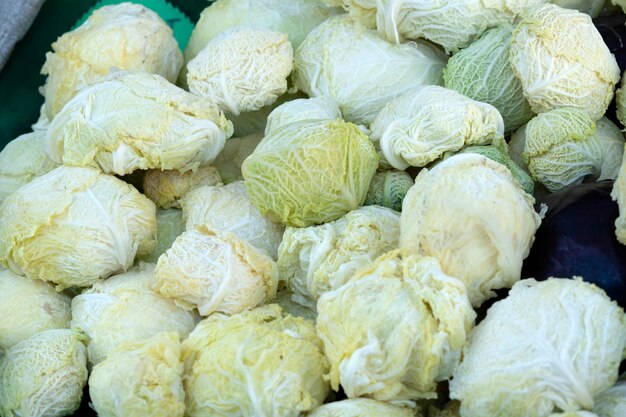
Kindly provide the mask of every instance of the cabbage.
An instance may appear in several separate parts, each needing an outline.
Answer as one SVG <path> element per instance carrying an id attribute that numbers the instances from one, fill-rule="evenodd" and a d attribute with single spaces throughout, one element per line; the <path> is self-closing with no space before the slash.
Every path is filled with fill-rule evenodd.
<path id="1" fill-rule="evenodd" d="M 461 154 L 450 157 L 429 170 L 425 169 L 420 172 L 404 200 L 400 224 L 400 247 L 415 251 L 425 256 L 431 256 L 438 259 L 444 272 L 463 281 L 467 288 L 470 301 L 476 307 L 495 295 L 494 290 L 511 287 L 520 277 L 523 259 L 528 255 L 536 231 L 540 224 L 540 218 L 533 208 L 534 199 L 524 191 L 506 167 L 479 154 Z"/>
<path id="2" fill-rule="evenodd" d="M 450 397 L 461 401 L 461 416 L 466 417 L 520 417 L 525 416 L 546 417 L 561 410 L 591 410 L 594 405 L 594 396 L 615 384 L 626 343 L 626 317 L 623 310 L 600 289 L 579 279 L 552 279 L 542 282 L 529 279 L 516 283 L 507 298 L 494 304 L 489 310 L 486 317 L 473 331 L 465 349 L 462 363 L 455 371 L 450 386 Z"/>
<path id="3" fill-rule="evenodd" d="M 617 89 L 615 97 L 616 111 L 616 115 L 622 126 L 626 126 L 626 72 L 621 80 L 621 88 Z"/>
<path id="4" fill-rule="evenodd" d="M 626 374 L 623 374 L 618 382 L 612 387 L 604 391 L 595 397 L 593 409 L 594 413 L 601 417 L 621 417 L 626 415 Z"/>
<path id="5" fill-rule="evenodd" d="M 24 186 L 7 198 L 0 208 L 0 261 L 17 273 L 57 284 L 59 290 L 72 286 L 89 287 L 98 280 L 131 267 L 136 256 L 148 255 L 155 247 L 156 221 L 154 204 L 133 187 L 118 179 L 90 168 L 59 167 Z"/>
<path id="6" fill-rule="evenodd" d="M 45 130 L 38 130 L 30 133 L 24 134 L 9 142 L 0 153 L 0 204 L 11 194 L 21 187 L 34 179 L 47 173 L 59 166 L 47 157 L 44 151 L 45 137 Z"/>
<path id="7" fill-rule="evenodd" d="M 101 168 L 104 172 L 125 175 L 138 169 L 195 170 L 200 166 L 212 162 L 223 147 L 226 139 L 232 135 L 232 125 L 211 101 L 189 93 L 169 83 L 161 76 L 129 71 L 119 71 L 108 76 L 101 82 L 81 90 L 62 110 L 52 122 L 47 132 L 47 154 L 53 161 L 67 165 L 80 166 L 92 165 Z"/>
<path id="8" fill-rule="evenodd" d="M 47 115 L 51 121 L 80 89 L 97 82 L 109 73 L 110 68 L 134 70 L 161 75 L 171 82 L 175 81 L 183 64 L 183 58 L 171 29 L 155 12 L 139 4 L 123 3 L 122 4 L 100 7 L 80 26 L 72 31 L 65 33 L 52 44 L 53 52 L 46 53 L 46 61 L 41 72 L 48 77 L 42 91 L 44 96 Z"/>
<path id="9" fill-rule="evenodd" d="M 522 86 L 524 94 L 534 112 L 540 113 L 563 107 L 575 107 L 587 112 L 593 121 L 601 119 L 613 97 L 613 90 L 619 79 L 620 71 L 614 56 L 610 52 L 588 15 L 571 10 L 564 9 L 552 4 L 547 4 L 526 9 L 521 15 L 522 20 L 513 32 L 510 49 L 510 58 L 513 69 Z"/>
<path id="10" fill-rule="evenodd" d="M 270 303 L 279 305 L 283 311 L 285 313 L 295 317 L 301 317 L 314 323 L 316 321 L 317 313 L 315 310 L 293 301 L 293 293 L 287 289 L 281 289 Z"/>
<path id="11" fill-rule="evenodd" d="M 616 236 L 618 241 L 626 245 L 626 157 L 623 157 L 619 174 L 613 188 L 611 195 L 612 199 L 618 203 L 619 209 L 619 217 L 615 220 Z M 624 150 L 624 155 L 626 155 L 626 144 Z"/>
<path id="12" fill-rule="evenodd" d="M 389 208 L 399 212 L 402 210 L 402 204 L 408 190 L 413 186 L 414 182 L 410 175 L 403 171 L 397 170 L 389 170 L 376 172 L 372 179 L 366 196 L 365 205 L 377 205 Z"/>
<path id="13" fill-rule="evenodd" d="M 512 136 L 510 152 L 521 152 L 521 155 L 513 157 L 521 159 L 535 181 L 544 185 L 549 191 L 554 192 L 569 186 L 582 183 L 586 179 L 598 180 L 615 179 L 619 171 L 625 140 L 618 128 L 607 118 L 603 118 L 594 123 L 585 111 L 574 108 L 562 108 L 539 114 Z"/>
<path id="14" fill-rule="evenodd" d="M 263 137 L 263 133 L 257 133 L 239 138 L 240 137 L 228 139 L 223 149 L 213 162 L 213 166 L 218 169 L 222 181 L 226 184 L 243 179 L 241 172 L 241 166 L 246 158 L 252 153 Z"/>
<path id="15" fill-rule="evenodd" d="M 151 337 L 161 332 L 178 332 L 184 340 L 196 325 L 196 314 L 179 307 L 173 302 L 159 295 L 154 289 L 155 282 L 154 265 L 148 264 L 141 264 L 126 273 L 111 277 L 72 299 L 72 316 L 71 327 L 80 329 L 89 336 L 88 355 L 90 364 L 94 365 L 99 363 L 118 347 L 127 342 L 137 342 Z"/>
<path id="16" fill-rule="evenodd" d="M 371 263 L 379 256 L 390 250 L 397 248 L 400 231 L 399 226 L 400 215 L 391 209 L 377 206 L 367 206 L 352 211 L 337 220 L 322 225 L 303 228 L 287 227 L 278 254 L 278 265 L 281 281 L 285 281 L 294 294 L 294 301 L 314 309 L 317 299 L 324 293 L 338 288 L 347 282 L 356 271 Z"/>
<path id="17" fill-rule="evenodd" d="M 512 34 L 513 26 L 509 25 L 504 25 L 487 31 L 479 39 L 466 48 L 453 55 L 444 69 L 444 76 L 445 86 L 477 101 L 491 104 L 499 111 L 503 118 L 506 132 L 512 132 L 532 118 L 533 113 L 522 91 L 522 86 L 515 76 L 509 60 L 510 42 Z"/>
<path id="18" fill-rule="evenodd" d="M 376 29 L 376 10 L 377 0 L 324 0 L 327 5 L 334 7 L 338 7 L 342 6 L 349 13 L 351 17 L 360 24 L 371 29 Z"/>
<path id="19" fill-rule="evenodd" d="M 215 314 L 199 323 L 188 339 L 183 342 L 183 358 L 185 369 L 184 383 L 187 395 L 186 414 L 190 417 L 210 416 L 217 417 L 239 416 L 244 417 L 270 416 L 275 417 L 296 417 L 321 405 L 329 391 L 328 384 L 323 377 L 328 369 L 327 361 L 322 352 L 322 346 L 312 323 L 304 319 L 285 315 L 277 305 L 269 305 L 229 317 L 219 314 Z"/>
<path id="20" fill-rule="evenodd" d="M 295 53 L 293 80 L 297 88 L 313 97 L 325 96 L 334 100 L 338 105 L 345 120 L 360 124 L 369 125 L 387 102 L 415 87 L 427 84 L 442 84 L 442 71 L 446 61 L 445 55 L 435 47 L 425 42 L 397 45 L 389 44 L 374 31 L 365 29 L 353 21 L 344 17 L 334 17 L 323 23 L 310 33 Z"/>
<path id="21" fill-rule="evenodd" d="M 413 89 L 385 105 L 371 125 L 371 139 L 375 146 L 379 146 L 387 162 L 396 169 L 403 170 L 411 166 L 422 167 L 439 158 L 447 151 L 455 151 L 466 145 L 475 145 L 486 144 L 504 136 L 504 124 L 501 116 L 494 106 L 472 100 L 452 90 L 437 86 L 425 86 Z"/>
<path id="22" fill-rule="evenodd" d="M 325 120 L 340 119 L 342 116 L 338 106 L 334 101 L 323 96 L 320 97 L 307 99 L 298 99 L 286 102 L 273 110 L 268 116 L 265 131 L 266 135 L 281 126 L 300 121 L 307 120 Z"/>
<path id="23" fill-rule="evenodd" d="M 178 334 L 174 332 L 159 333 L 148 339 L 139 342 L 122 344 L 103 361 L 93 367 L 89 380 L 89 391 L 92 404 L 99 417 L 183 417 L 185 408 L 185 396 L 182 381 L 181 347 Z"/>
<path id="24" fill-rule="evenodd" d="M 412 400 L 423 398 L 436 398 L 436 383 L 448 379 L 460 360 L 461 352 L 476 316 L 471 306 L 463 282 L 443 273 L 436 259 L 422 256 L 405 251 L 395 250 L 384 255 L 354 274 L 348 283 L 321 296 L 318 302 L 317 332 L 324 344 L 324 350 L 331 366 L 329 378 L 333 389 L 337 390 L 340 383 L 349 399 L 363 396 L 396 404 L 412 405 Z"/>
<path id="25" fill-rule="evenodd" d="M 174 170 L 169 171 L 151 170 L 146 171 L 143 181 L 143 193 L 150 199 L 160 208 L 181 208 L 179 201 L 188 191 L 203 185 L 209 186 L 222 185 L 222 181 L 219 173 L 217 169 L 210 165 L 205 165 L 194 171 L 181 172 Z"/>
<path id="26" fill-rule="evenodd" d="M 274 259 L 276 259 L 278 247 L 282 239 L 284 229 L 282 225 L 272 222 L 261 214 L 251 201 L 243 181 L 237 181 L 224 186 L 200 187 L 188 193 L 181 201 L 182 208 L 187 230 L 191 230 L 198 225 L 204 225 L 215 231 L 233 233 L 257 248 L 263 250 Z"/>
<path id="27" fill-rule="evenodd" d="M 67 295 L 58 292 L 49 284 L 19 276 L 8 270 L 0 269 L 0 318 L 0 350 L 7 350 L 17 343 L 35 334 L 49 329 L 68 328 L 71 319 L 70 306 L 71 299 Z"/>
<path id="28" fill-rule="evenodd" d="M 338 10 L 326 7 L 321 0 L 291 0 L 287 2 L 283 0 L 219 0 L 214 2 L 202 12 L 185 50 L 185 58 L 187 62 L 194 58 L 205 46 L 212 39 L 228 29 L 241 26 L 263 28 L 287 34 L 294 48 L 299 45 L 310 31 L 332 15 L 336 14 Z"/>
<path id="29" fill-rule="evenodd" d="M 415 410 L 395 406 L 387 403 L 365 398 L 356 398 L 325 404 L 308 414 L 308 417 L 400 417 L 420 417 L 422 414 L 416 414 Z"/>
<path id="30" fill-rule="evenodd" d="M 156 264 L 159 258 L 166 250 L 170 248 L 177 237 L 185 231 L 185 222 L 184 222 L 182 210 L 176 209 L 157 209 L 156 214 L 157 243 L 154 250 L 150 254 L 139 257 L 144 262 Z"/>
<path id="31" fill-rule="evenodd" d="M 85 337 L 81 333 L 65 329 L 55 329 L 37 333 L 15 345 L 0 358 L 0 416 L 60 417 L 72 414 L 80 405 L 84 387 L 87 382 L 88 374 L 86 363 Z"/>
<path id="32" fill-rule="evenodd" d="M 369 139 L 355 125 L 339 120 L 305 121 L 289 124 L 273 131 L 262 140 L 255 150 L 243 163 L 242 171 L 251 201 L 265 216 L 289 226 L 304 227 L 334 220 L 363 204 L 369 184 L 378 164 L 378 157 Z"/>
<path id="33" fill-rule="evenodd" d="M 546 0 L 511 0 L 492 2 L 480 0 L 377 0 L 377 10 L 376 21 L 378 30 L 388 41 L 398 43 L 407 39 L 415 39 L 424 38 L 440 45 L 448 52 L 455 52 L 468 46 L 484 32 L 487 28 L 508 22 L 512 22 L 518 13 L 528 6 L 542 3 Z"/>
<path id="34" fill-rule="evenodd" d="M 220 312 L 228 314 L 235 314 L 262 304 L 275 297 L 278 283 L 278 271 L 276 265 L 268 255 L 259 251 L 231 233 L 217 233 L 202 225 L 192 230 L 188 230 L 178 237 L 170 249 L 160 257 L 155 270 L 156 282 L 156 290 L 162 295 L 173 300 L 178 304 L 188 309 L 197 308 L 201 315 L 207 316 L 214 312 Z"/>
<path id="35" fill-rule="evenodd" d="M 214 102 L 223 110 L 238 116 L 242 112 L 256 111 L 275 102 L 277 98 L 287 91 L 287 79 L 293 67 L 293 48 L 286 34 L 265 29 L 237 28 L 225 32 L 212 39 L 187 65 L 187 82 L 190 92 L 207 98 Z"/>
<path id="36" fill-rule="evenodd" d="M 590 17 L 595 18 L 599 16 L 606 4 L 607 5 L 611 3 L 606 0 L 550 0 L 550 2 L 563 8 L 577 10 L 580 12 L 590 15 Z"/>

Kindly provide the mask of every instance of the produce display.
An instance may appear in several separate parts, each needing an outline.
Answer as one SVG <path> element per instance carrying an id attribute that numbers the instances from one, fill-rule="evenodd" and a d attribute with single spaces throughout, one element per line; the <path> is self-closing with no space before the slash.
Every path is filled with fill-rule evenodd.
<path id="1" fill-rule="evenodd" d="M 42 59 L 41 115 L 0 151 L 0 417 L 98 416 L 103 417 L 626 417 L 626 92 L 616 57 L 591 18 L 602 16 L 624 16 L 622 0 L 506 0 L 218 0 L 207 4 L 186 44 L 155 9 L 125 1 L 96 6 L 77 27 L 59 36 Z"/>

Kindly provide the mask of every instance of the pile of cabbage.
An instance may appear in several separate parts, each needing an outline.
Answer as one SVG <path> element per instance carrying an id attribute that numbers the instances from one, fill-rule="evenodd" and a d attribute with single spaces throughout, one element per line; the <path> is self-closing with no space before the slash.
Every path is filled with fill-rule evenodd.
<path id="1" fill-rule="evenodd" d="M 164 20 L 144 6 L 128 3 L 98 8 L 83 25 L 59 37 L 45 58 L 42 115 L 29 132 L 10 142 L 0 155 L 0 417 L 72 415 L 88 392 L 89 405 L 102 417 L 301 417 L 622 417 L 626 415 L 626 374 L 620 378 L 620 365 L 626 356 L 626 314 L 603 290 L 577 276 L 539 280 L 520 274 L 547 208 L 535 199 L 584 182 L 614 180 L 613 196 L 620 208 L 614 237 L 626 245 L 626 164 L 622 128 L 605 115 L 615 97 L 618 119 L 626 125 L 626 93 L 616 88 L 621 72 L 590 17 L 618 12 L 622 2 L 545 0 L 493 2 L 474 0 L 218 0 L 204 10 L 183 53 Z"/>

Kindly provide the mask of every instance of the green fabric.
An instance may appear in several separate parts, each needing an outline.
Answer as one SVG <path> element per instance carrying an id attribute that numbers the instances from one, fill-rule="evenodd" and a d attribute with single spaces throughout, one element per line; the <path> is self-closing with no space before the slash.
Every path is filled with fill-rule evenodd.
<path id="1" fill-rule="evenodd" d="M 7 63 L 0 73 L 0 149 L 17 136 L 30 131 L 30 126 L 38 120 L 40 107 L 43 103 L 43 97 L 39 92 L 39 87 L 44 84 L 45 78 L 39 73 L 45 61 L 45 55 L 50 49 L 51 44 L 61 35 L 78 25 L 81 20 L 86 18 L 86 13 L 96 6 L 96 1 L 86 0 L 46 0 L 32 26 L 21 41 L 17 43 L 14 50 Z M 176 8 L 167 5 L 165 0 L 135 0 L 134 2 L 146 5 L 160 14 L 174 29 L 179 44 L 185 45 L 193 25 L 181 25 L 182 21 L 172 21 L 176 16 L 173 12 Z M 209 5 L 210 1 L 204 0 L 170 0 L 176 7 L 193 22 L 197 21 L 202 10 Z M 122 1 L 103 0 L 99 5 L 118 3 Z M 156 3 L 162 4 L 157 10 Z"/>

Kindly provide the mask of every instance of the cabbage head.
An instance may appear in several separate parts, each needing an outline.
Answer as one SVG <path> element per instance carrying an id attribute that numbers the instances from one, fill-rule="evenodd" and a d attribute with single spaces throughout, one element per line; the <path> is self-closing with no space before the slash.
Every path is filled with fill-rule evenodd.
<path id="1" fill-rule="evenodd" d="M 295 53 L 293 79 L 296 87 L 312 97 L 325 96 L 334 100 L 338 105 L 345 120 L 358 124 L 369 125 L 387 102 L 415 87 L 427 84 L 442 84 L 442 72 L 447 60 L 446 56 L 434 46 L 425 42 L 397 45 L 387 42 L 375 31 L 366 29 L 351 19 L 342 16 L 329 19 L 311 32 Z"/>
<path id="2" fill-rule="evenodd" d="M 10 270 L 0 269 L 0 325 L 0 350 L 7 350 L 19 342 L 35 334 L 49 329 L 68 328 L 71 318 L 70 306 L 71 298 L 63 293 L 55 291 L 54 287 L 44 282 L 37 280 L 33 280 L 17 275 Z"/>
<path id="3" fill-rule="evenodd" d="M 399 213 L 387 208 L 378 206 L 365 206 L 357 209 L 334 221 L 321 225 L 302 228 L 288 227 L 279 248 L 278 265 L 281 281 L 285 281 L 294 294 L 293 300 L 314 309 L 318 298 L 324 293 L 338 288 L 347 282 L 357 270 L 371 263 L 381 255 L 398 247 L 400 231 L 399 227 L 400 219 Z"/>
<path id="4" fill-rule="evenodd" d="M 622 374 L 619 381 L 612 387 L 604 391 L 595 397 L 593 410 L 599 417 L 620 417 L 626 415 L 626 374 Z"/>
<path id="5" fill-rule="evenodd" d="M 615 222 L 617 240 L 626 245 L 626 157 L 623 157 L 621 167 L 616 181 L 615 182 L 611 195 L 613 200 L 617 201 L 619 209 L 619 216 Z M 624 150 L 624 155 L 626 155 L 626 144 Z"/>
<path id="6" fill-rule="evenodd" d="M 151 337 L 161 332 L 178 332 L 183 340 L 194 329 L 197 317 L 194 313 L 177 306 L 174 302 L 159 295 L 154 288 L 155 283 L 154 264 L 141 264 L 131 270 L 98 283 L 72 300 L 72 316 L 71 327 L 81 329 L 89 338 L 88 351 L 89 363 L 93 365 L 98 364 L 119 346 L 127 342 L 137 342 Z"/>
<path id="7" fill-rule="evenodd" d="M 550 4 L 546 4 L 525 9 L 521 14 L 521 21 L 513 32 L 510 49 L 510 60 L 516 76 L 521 82 L 524 94 L 534 113 L 543 113 L 557 108 L 570 107 L 577 108 L 587 112 L 593 121 L 601 119 L 613 97 L 613 90 L 620 77 L 620 71 L 616 61 L 593 24 L 589 15 Z"/>
<path id="8" fill-rule="evenodd" d="M 154 250 L 149 254 L 140 257 L 140 260 L 149 263 L 156 264 L 159 258 L 165 251 L 171 247 L 176 238 L 182 234 L 185 230 L 185 222 L 184 222 L 182 210 L 176 209 L 157 209 L 156 214 L 157 243 Z"/>
<path id="9" fill-rule="evenodd" d="M 251 201 L 261 212 L 272 220 L 294 227 L 304 227 L 334 220 L 363 204 L 369 185 L 378 165 L 378 156 L 370 140 L 353 124 L 338 120 L 305 121 L 289 124 L 273 131 L 262 140 L 254 151 L 243 163 L 242 172 Z"/>
<path id="10" fill-rule="evenodd" d="M 581 183 L 585 180 L 596 180 L 615 179 L 619 171 L 625 140 L 618 127 L 605 117 L 594 123 L 585 111 L 573 108 L 562 108 L 539 114 L 513 135 L 511 142 L 511 152 L 523 151 L 516 157 L 521 159 L 534 180 L 544 185 L 549 191 L 554 192 L 569 186 Z"/>
<path id="11" fill-rule="evenodd" d="M 371 141 L 380 148 L 387 162 L 396 169 L 403 170 L 411 166 L 422 167 L 439 158 L 447 151 L 455 151 L 466 145 L 483 145 L 503 137 L 504 131 L 504 123 L 502 117 L 496 108 L 489 104 L 474 101 L 453 90 L 438 86 L 423 86 L 411 90 L 386 104 L 371 125 Z"/>
<path id="12" fill-rule="evenodd" d="M 187 230 L 191 230 L 198 225 L 204 225 L 217 232 L 232 233 L 259 249 L 263 250 L 274 259 L 276 259 L 278 247 L 282 239 L 284 228 L 281 224 L 275 223 L 263 216 L 251 201 L 243 181 L 237 181 L 224 186 L 203 186 L 189 192 L 181 201 L 182 208 Z"/>
<path id="13" fill-rule="evenodd" d="M 315 332 L 314 325 L 307 320 L 284 314 L 278 305 L 272 304 L 229 317 L 221 314 L 215 314 L 199 323 L 188 339 L 183 342 L 184 382 L 186 393 L 186 414 L 190 417 L 255 417 L 259 416 L 278 417 L 297 417 L 321 405 L 330 389 L 324 377 L 328 369 L 328 363 L 322 351 L 322 345 Z"/>
<path id="14" fill-rule="evenodd" d="M 206 97 L 215 103 L 223 110 L 235 115 L 245 112 L 255 111 L 273 103 L 287 90 L 287 79 L 293 67 L 293 48 L 286 34 L 265 29 L 243 28 L 236 28 L 227 31 L 210 40 L 207 44 L 187 65 L 187 82 L 190 92 Z"/>
<path id="15" fill-rule="evenodd" d="M 214 2 L 202 12 L 185 50 L 185 59 L 187 63 L 196 56 L 206 45 L 209 41 L 228 29 L 239 27 L 247 27 L 264 28 L 287 34 L 294 48 L 299 45 L 310 31 L 332 15 L 337 14 L 340 10 L 327 7 L 322 0 L 219 0 Z"/>
<path id="16" fill-rule="evenodd" d="M 0 204 L 11 194 L 37 177 L 44 175 L 58 166 L 58 164 L 49 159 L 45 152 L 45 138 L 46 134 L 45 130 L 37 130 L 20 136 L 8 143 L 0 153 Z"/>
<path id="17" fill-rule="evenodd" d="M 588 14 L 591 18 L 595 18 L 599 16 L 603 10 L 605 6 L 611 4 L 611 2 L 607 0 L 550 0 L 549 2 L 553 4 L 557 5 L 563 8 L 577 10 L 582 13 Z M 615 0 L 614 3 L 619 1 L 620 0 Z"/>
<path id="18" fill-rule="evenodd" d="M 160 257 L 155 270 L 156 282 L 156 290 L 163 296 L 173 300 L 179 305 L 190 310 L 196 307 L 202 316 L 207 316 L 215 312 L 234 314 L 263 304 L 276 296 L 278 280 L 278 270 L 275 263 L 270 257 L 231 233 L 218 233 L 204 226 L 187 231 L 178 237 L 170 249 Z"/>
<path id="19" fill-rule="evenodd" d="M 157 207 L 166 209 L 171 208 L 181 208 L 179 200 L 189 191 L 200 186 L 222 185 L 222 181 L 219 173 L 217 169 L 210 165 L 206 165 L 199 168 L 195 171 L 187 171 L 183 173 L 175 170 L 147 170 L 144 176 L 142 189 L 145 195 L 155 203 Z"/>
<path id="20" fill-rule="evenodd" d="M 79 27 L 62 35 L 52 45 L 53 52 L 46 53 L 46 61 L 41 72 L 48 76 L 42 91 L 45 98 L 46 114 L 51 121 L 78 91 L 101 80 L 113 68 L 157 74 L 174 83 L 183 64 L 183 56 L 168 24 L 160 18 L 158 14 L 140 4 L 127 3 L 100 7 Z"/>
<path id="21" fill-rule="evenodd" d="M 355 273 L 348 283 L 321 296 L 318 302 L 317 332 L 324 344 L 324 350 L 331 366 L 329 378 L 333 389 L 338 390 L 340 383 L 348 398 L 367 397 L 400 405 L 414 405 L 412 400 L 436 398 L 437 382 L 447 380 L 460 361 L 461 353 L 476 316 L 469 301 L 465 287 L 461 281 L 445 274 L 436 259 L 394 249 Z"/>
<path id="22" fill-rule="evenodd" d="M 89 380 L 89 390 L 91 402 L 99 417 L 183 417 L 185 408 L 185 395 L 182 382 L 183 367 L 181 360 L 181 346 L 177 332 L 164 332 L 142 341 L 122 344 L 105 359 L 93 368 Z"/>
<path id="23" fill-rule="evenodd" d="M 254 150 L 264 136 L 261 132 L 241 137 L 234 137 L 227 140 L 223 149 L 213 162 L 213 166 L 218 169 L 222 181 L 226 184 L 239 180 L 244 180 L 240 169 L 243 162 Z"/>
<path id="24" fill-rule="evenodd" d="M 52 122 L 47 132 L 47 154 L 53 161 L 74 166 L 95 166 L 107 173 L 125 175 L 139 169 L 154 169 L 188 171 L 213 161 L 233 132 L 232 125 L 210 100 L 189 93 L 177 87 L 158 75 L 127 71 L 119 71 L 109 75 L 101 82 L 81 90 L 60 112 Z"/>
<path id="25" fill-rule="evenodd" d="M 574 411 L 592 410 L 595 396 L 612 386 L 617 380 L 619 367 L 626 345 L 626 317 L 623 310 L 599 288 L 580 279 L 566 279 L 552 278 L 543 282 L 527 279 L 516 283 L 505 299 L 497 302 L 490 308 L 485 319 L 474 329 L 465 348 L 462 363 L 455 371 L 450 386 L 450 398 L 461 401 L 461 416 L 466 417 L 547 417 L 562 410 Z"/>
<path id="26" fill-rule="evenodd" d="M 387 403 L 366 398 L 354 398 L 325 404 L 308 414 L 308 417 L 400 417 L 421 417 L 421 414 L 412 409 L 395 406 Z"/>
<path id="27" fill-rule="evenodd" d="M 513 21 L 519 12 L 529 6 L 544 3 L 546 0 L 510 0 L 495 2 L 479 0 L 432 0 L 428 1 L 420 0 L 377 0 L 376 23 L 378 30 L 388 41 L 398 43 L 407 39 L 427 39 L 442 46 L 448 52 L 455 52 L 468 46 L 473 42 L 488 28 Z"/>
<path id="28" fill-rule="evenodd" d="M 33 279 L 39 279 L 57 284 L 59 290 L 73 286 L 87 287 L 102 279 L 131 267 L 136 255 L 148 255 L 155 247 L 156 221 L 154 204 L 133 187 L 118 179 L 91 168 L 67 167 L 63 166 L 35 179 L 8 197 L 0 207 L 0 261 L 15 272 Z"/>
<path id="29" fill-rule="evenodd" d="M 396 170 L 377 171 L 372 179 L 366 196 L 365 205 L 376 205 L 386 207 L 394 210 L 398 212 L 402 211 L 402 204 L 408 190 L 413 186 L 414 182 L 410 175 L 403 171 Z"/>
<path id="30" fill-rule="evenodd" d="M 503 118 L 506 132 L 513 132 L 533 117 L 533 113 L 523 93 L 521 83 L 516 78 L 509 60 L 510 44 L 513 29 L 512 25 L 506 24 L 499 27 L 488 30 L 482 36 L 468 47 L 453 55 L 449 60 L 443 72 L 445 86 L 477 101 L 491 104 L 499 111 Z"/>
<path id="31" fill-rule="evenodd" d="M 265 131 L 266 135 L 277 128 L 292 123 L 305 120 L 330 120 L 343 118 L 338 106 L 333 100 L 323 96 L 313 98 L 291 100 L 275 108 L 268 116 Z"/>
<path id="32" fill-rule="evenodd" d="M 84 387 L 88 378 L 88 371 L 86 365 L 86 350 L 84 344 L 86 339 L 82 333 L 66 329 L 54 329 L 37 333 L 15 345 L 0 358 L 0 416 L 59 417 L 73 414 L 80 406 Z"/>
<path id="33" fill-rule="evenodd" d="M 522 262 L 528 255 L 536 231 L 540 224 L 540 217 L 533 209 L 534 198 L 525 192 L 506 167 L 481 155 L 475 154 L 459 154 L 444 160 L 431 169 L 423 169 L 405 198 L 400 223 L 400 247 L 438 259 L 444 272 L 461 280 L 466 285 L 470 302 L 476 307 L 495 295 L 494 289 L 509 288 L 520 279 Z"/>

